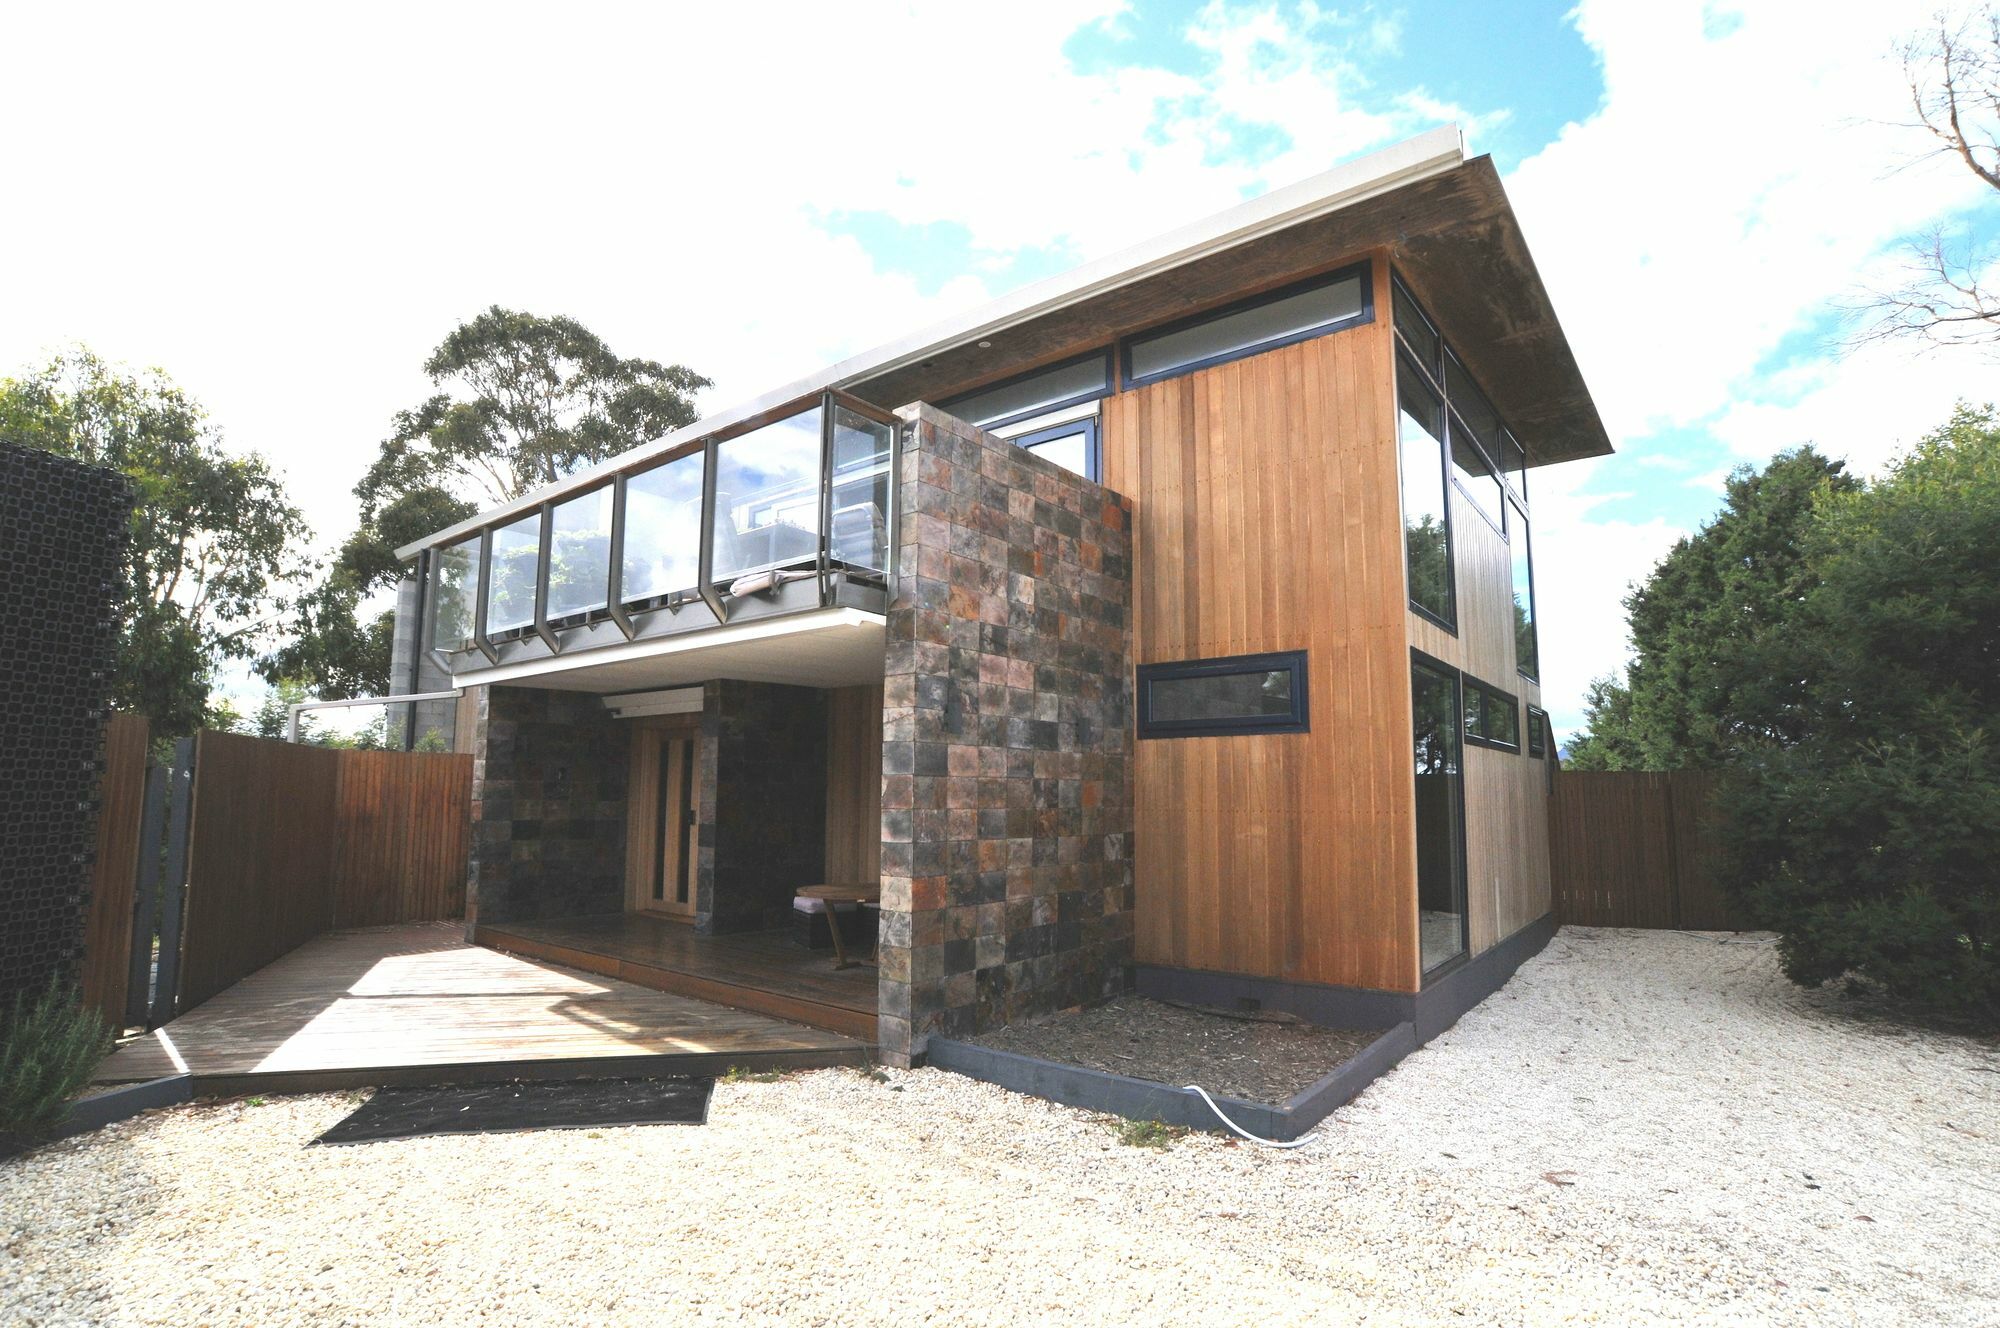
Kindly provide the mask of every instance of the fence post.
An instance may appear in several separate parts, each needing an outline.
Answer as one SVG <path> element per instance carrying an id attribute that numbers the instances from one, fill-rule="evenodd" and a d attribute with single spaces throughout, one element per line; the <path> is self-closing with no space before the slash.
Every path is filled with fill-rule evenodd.
<path id="1" fill-rule="evenodd" d="M 154 944 L 160 917 L 161 841 L 170 771 L 157 763 L 147 769 L 140 837 L 138 882 L 135 890 L 134 913 L 123 1024 L 127 1027 L 147 1025 L 151 1001 Z"/>
<path id="2" fill-rule="evenodd" d="M 194 738 L 181 738 L 175 743 L 171 774 L 172 792 L 164 879 L 162 883 L 160 938 L 156 983 L 147 1028 L 155 1028 L 172 1020 L 177 1004 L 188 856 L 188 843 L 196 746 Z"/>

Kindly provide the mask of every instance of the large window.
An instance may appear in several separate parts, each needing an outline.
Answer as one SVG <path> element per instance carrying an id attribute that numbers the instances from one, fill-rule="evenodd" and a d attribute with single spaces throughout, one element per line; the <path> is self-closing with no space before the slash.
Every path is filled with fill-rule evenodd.
<path id="1" fill-rule="evenodd" d="M 1512 611 L 1518 672 L 1531 680 L 1539 678 L 1538 643 L 1529 523 L 1522 508 L 1510 500 L 1508 539 L 1511 559 Z"/>
<path id="2" fill-rule="evenodd" d="M 606 607 L 612 506 L 612 487 L 605 485 L 557 505 L 551 511 L 550 565 L 548 574 L 547 617 L 552 621 L 594 611 Z"/>
<path id="3" fill-rule="evenodd" d="M 1138 673 L 1138 738 L 1155 738 L 1234 734 L 1303 732 L 1308 729 L 1309 709 L 1305 652 L 1297 651 L 1140 666 Z"/>
<path id="4" fill-rule="evenodd" d="M 1428 973 L 1465 952 L 1467 945 L 1459 681 L 1457 673 L 1418 657 L 1412 669 L 1417 847 L 1417 882 L 1422 970 Z"/>
<path id="5" fill-rule="evenodd" d="M 1456 622 L 1446 481 L 1443 457 L 1444 428 L 1442 403 L 1406 357 L 1399 356 L 1397 374 L 1403 511 L 1410 604 L 1448 627 Z"/>
<path id="6" fill-rule="evenodd" d="M 1127 341 L 1124 348 L 1126 385 L 1134 386 L 1306 339 L 1365 322 L 1372 313 L 1368 269 L 1365 264 L 1185 321 Z"/>
<path id="7" fill-rule="evenodd" d="M 486 631 L 489 636 L 526 628 L 533 624 L 535 592 L 539 569 L 542 516 L 538 513 L 493 529 L 486 607 Z"/>
<path id="8" fill-rule="evenodd" d="M 938 403 L 939 409 L 978 427 L 993 429 L 1106 396 L 1112 391 L 1110 351 L 1098 351 L 1086 356 L 1027 374 Z"/>

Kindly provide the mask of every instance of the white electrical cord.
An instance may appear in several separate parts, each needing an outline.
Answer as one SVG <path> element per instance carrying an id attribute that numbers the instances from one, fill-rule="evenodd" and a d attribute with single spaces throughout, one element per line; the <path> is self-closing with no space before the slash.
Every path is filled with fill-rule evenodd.
<path id="1" fill-rule="evenodd" d="M 1285 1149 L 1301 1147 L 1310 1141 L 1304 1137 L 1286 1142 L 1270 1140 L 1249 1133 L 1224 1114 L 1209 1094 L 1198 1084 L 1183 1085 L 1184 1090 L 1196 1092 L 1217 1116 L 1231 1131 L 1245 1139 L 1264 1146 Z"/>

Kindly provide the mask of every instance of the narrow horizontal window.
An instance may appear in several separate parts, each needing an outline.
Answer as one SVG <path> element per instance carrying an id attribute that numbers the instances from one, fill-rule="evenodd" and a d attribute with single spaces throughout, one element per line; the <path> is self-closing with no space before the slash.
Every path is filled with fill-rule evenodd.
<path id="1" fill-rule="evenodd" d="M 996 428 L 1069 405 L 1102 398 L 1112 391 L 1110 351 L 1106 350 L 1013 378 L 1001 383 L 937 403 L 940 410 L 981 428 Z"/>
<path id="2" fill-rule="evenodd" d="M 1465 738 L 1470 743 L 1511 752 L 1520 751 L 1520 709 L 1518 698 L 1467 676 L 1463 684 L 1463 699 Z"/>
<path id="3" fill-rule="evenodd" d="M 1547 713 L 1532 705 L 1527 708 L 1528 742 L 1528 753 L 1530 757 L 1539 759 L 1545 758 L 1548 752 L 1550 737 Z"/>
<path id="4" fill-rule="evenodd" d="M 1138 673 L 1138 735 L 1141 739 L 1213 735 L 1306 732 L 1309 714 L 1305 651 L 1296 651 L 1140 666 Z"/>
<path id="5" fill-rule="evenodd" d="M 1100 479 L 1098 438 L 1098 421 L 1092 416 L 1014 437 L 1012 441 L 1017 445 L 1075 473 L 1095 481 Z"/>
<path id="6" fill-rule="evenodd" d="M 1125 347 L 1125 370 L 1128 387 L 1335 331 L 1366 321 L 1371 314 L 1368 269 L 1363 265 L 1347 269 L 1303 287 L 1294 287 L 1128 340 Z"/>

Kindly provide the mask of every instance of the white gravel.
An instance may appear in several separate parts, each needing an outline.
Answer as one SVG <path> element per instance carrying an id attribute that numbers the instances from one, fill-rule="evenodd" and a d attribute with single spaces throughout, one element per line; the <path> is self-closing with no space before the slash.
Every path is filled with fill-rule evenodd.
<path id="1" fill-rule="evenodd" d="M 854 1071 L 824 1071 L 772 1084 L 719 1085 L 710 1125 L 418 1140 L 322 1151 L 301 1146 L 351 1106 L 341 1095 L 177 1108 L 0 1166 L 0 1319 L 7 1324 L 624 1324 L 628 1323 L 975 1324 L 2000 1324 L 2000 1055 L 1992 1044 L 1856 1020 L 1834 999 L 1784 985 L 1767 938 L 1567 929 L 1501 993 L 1342 1111 L 1304 1148 L 1281 1154 L 1196 1135 L 1162 1153 L 1119 1145 L 1108 1121 L 931 1070 L 893 1075 L 886 1086 Z"/>

